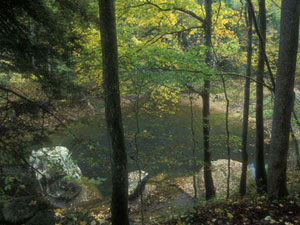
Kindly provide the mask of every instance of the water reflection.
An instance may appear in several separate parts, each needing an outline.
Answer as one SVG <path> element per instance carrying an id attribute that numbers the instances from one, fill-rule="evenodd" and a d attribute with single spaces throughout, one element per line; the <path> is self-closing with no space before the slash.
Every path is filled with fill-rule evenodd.
<path id="1" fill-rule="evenodd" d="M 192 173 L 193 165 L 191 160 L 193 146 L 190 123 L 190 108 L 183 104 L 178 104 L 172 113 L 163 113 L 158 110 L 153 108 L 148 111 L 141 111 L 140 116 L 140 130 L 144 132 L 139 133 L 137 143 L 139 147 L 139 162 L 142 169 L 148 172 L 151 176 L 160 173 L 165 173 L 171 176 L 179 176 Z M 69 128 L 81 141 L 72 138 L 65 133 L 57 134 L 56 139 L 53 139 L 53 145 L 62 145 L 68 147 L 72 152 L 73 159 L 77 160 L 79 166 L 85 176 L 105 178 L 103 189 L 110 189 L 110 153 L 107 142 L 107 138 L 104 115 L 101 114 L 94 117 L 90 117 L 85 120 L 79 121 Z M 225 123 L 225 115 L 221 113 L 215 113 L 211 112 L 210 119 L 211 124 L 210 135 L 210 145 L 212 156 L 212 160 L 227 159 Z M 130 109 L 126 107 L 123 112 L 124 128 L 125 133 L 128 157 L 128 167 L 129 171 L 137 170 L 135 161 L 136 155 L 134 139 L 136 128 L 135 116 Z M 242 125 L 240 120 L 230 118 L 229 124 L 230 134 L 231 160 L 242 161 L 242 157 L 240 150 Z M 195 146 L 198 170 L 203 164 L 202 112 L 200 107 L 195 107 L 194 112 L 194 129 L 196 140 Z M 249 145 L 248 149 L 249 155 L 249 161 L 255 169 L 253 153 L 254 151 L 255 134 L 253 130 L 249 128 Z"/>

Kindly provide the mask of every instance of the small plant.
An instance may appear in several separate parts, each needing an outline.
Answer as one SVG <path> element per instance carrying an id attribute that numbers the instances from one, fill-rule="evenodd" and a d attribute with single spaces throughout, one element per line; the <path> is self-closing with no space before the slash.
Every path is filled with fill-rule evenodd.
<path id="1" fill-rule="evenodd" d="M 89 182 L 92 184 L 99 185 L 106 181 L 107 179 L 106 178 L 96 177 L 97 178 L 93 178 L 89 179 Z"/>

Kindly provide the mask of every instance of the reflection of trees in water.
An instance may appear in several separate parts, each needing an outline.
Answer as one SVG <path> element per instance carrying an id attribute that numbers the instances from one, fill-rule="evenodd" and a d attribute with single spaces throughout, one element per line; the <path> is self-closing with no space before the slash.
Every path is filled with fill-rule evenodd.
<path id="1" fill-rule="evenodd" d="M 178 104 L 174 114 L 156 112 L 141 113 L 139 143 L 140 147 L 139 158 L 142 168 L 152 175 L 163 172 L 175 176 L 190 173 L 192 169 L 190 149 L 192 145 L 192 138 L 190 130 L 190 109 L 187 105 Z M 109 187 L 110 167 L 110 154 L 107 148 L 106 132 L 104 127 L 98 127 L 105 123 L 100 117 L 90 118 L 90 119 L 84 123 L 77 124 L 72 130 L 76 135 L 81 137 L 81 141 L 71 143 L 70 138 L 65 137 L 63 142 L 68 143 L 66 146 L 73 150 L 73 158 L 76 159 L 84 175 L 91 177 L 98 177 L 107 178 L 106 182 L 102 185 Z M 212 113 L 211 118 L 212 154 L 213 160 L 222 159 L 226 158 L 225 139 L 225 123 L 223 114 L 216 113 Z M 134 159 L 135 153 L 132 144 L 132 137 L 136 130 L 135 123 L 135 119 L 125 107 L 125 113 L 124 117 L 128 158 L 128 166 L 130 171 L 137 170 Z M 195 106 L 194 112 L 195 118 L 196 155 L 198 168 L 201 169 L 203 159 L 201 138 L 202 134 L 201 123 L 201 108 Z M 241 130 L 241 122 L 231 120 L 229 124 L 232 135 L 237 137 L 231 142 L 236 144 L 231 149 L 237 148 L 239 135 Z M 237 151 L 231 155 L 234 160 L 241 161 L 241 153 Z M 253 138 L 251 138 L 253 131 L 249 130 L 250 144 L 253 143 Z M 254 162 L 250 158 L 249 162 Z"/>

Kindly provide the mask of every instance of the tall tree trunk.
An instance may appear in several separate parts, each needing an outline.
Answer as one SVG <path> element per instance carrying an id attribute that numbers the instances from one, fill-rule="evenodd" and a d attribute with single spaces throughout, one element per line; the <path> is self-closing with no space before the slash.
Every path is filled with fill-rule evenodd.
<path id="1" fill-rule="evenodd" d="M 299 21 L 300 0 L 282 0 L 281 13 L 280 38 L 280 42 L 278 64 L 276 83 L 275 96 L 274 111 L 272 127 L 271 148 L 269 158 L 269 166 L 268 173 L 269 177 L 268 188 L 268 199 L 280 199 L 287 195 L 286 179 L 287 157 L 289 145 L 289 138 L 291 114 L 293 109 L 294 97 L 294 91 L 293 93 L 298 43 Z"/>
<path id="2" fill-rule="evenodd" d="M 215 197 L 215 190 L 212 177 L 211 168 L 211 156 L 209 143 L 210 131 L 210 124 L 209 120 L 210 112 L 210 80 L 206 79 L 204 82 L 204 91 L 202 95 L 203 103 L 203 132 L 204 154 L 204 176 L 206 195 L 207 200 Z M 212 0 L 205 0 L 205 9 L 206 13 L 205 26 L 205 34 L 207 50 L 206 62 L 209 66 L 212 64 L 211 43 L 211 38 L 212 16 Z"/>
<path id="3" fill-rule="evenodd" d="M 248 38 L 247 43 L 247 63 L 246 76 L 244 91 L 243 121 L 242 140 L 242 171 L 240 183 L 240 187 L 239 191 L 241 196 L 245 196 L 246 192 L 247 168 L 248 162 L 247 144 L 248 132 L 248 123 L 249 113 L 250 91 L 250 79 L 251 75 L 252 59 L 252 15 L 250 9 L 251 5 L 247 4 L 247 10 L 245 10 L 245 15 L 247 27 L 248 35 L 247 33 Z"/>
<path id="4" fill-rule="evenodd" d="M 128 185 L 127 162 L 127 158 L 125 146 L 123 128 L 121 111 L 118 72 L 118 56 L 116 31 L 115 8 L 115 0 L 99 0 L 100 25 L 102 53 L 103 75 L 103 84 L 105 100 L 105 111 L 107 127 L 109 139 L 109 144 L 112 151 L 112 199 L 111 203 L 112 223 L 114 225 L 129 225 L 128 212 Z"/>
<path id="5" fill-rule="evenodd" d="M 266 192 L 267 186 L 267 179 L 265 167 L 264 154 L 264 130 L 263 107 L 263 90 L 264 68 L 264 52 L 266 40 L 266 17 L 265 0 L 259 0 L 259 23 L 260 33 L 263 39 L 263 42 L 259 42 L 259 55 L 257 72 L 256 95 L 256 171 L 256 178 L 257 192 L 260 193 Z"/>

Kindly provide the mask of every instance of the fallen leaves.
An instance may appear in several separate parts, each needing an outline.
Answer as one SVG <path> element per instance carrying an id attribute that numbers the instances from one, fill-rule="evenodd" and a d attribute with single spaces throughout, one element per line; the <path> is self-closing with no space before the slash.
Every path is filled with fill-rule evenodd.
<path id="1" fill-rule="evenodd" d="M 257 198 L 252 198 L 240 200 L 240 199 L 228 201 L 223 202 L 200 207 L 196 211 L 193 216 L 185 217 L 184 215 L 178 218 L 177 222 L 171 221 L 165 224 L 184 224 L 184 223 L 178 223 L 178 221 L 184 222 L 185 220 L 185 224 L 194 225 L 199 224 L 233 224 L 250 224 L 263 224 L 286 225 L 300 225 L 300 207 L 298 201 L 292 200 L 288 200 L 276 203 L 271 203 L 264 197 L 255 197 Z"/>
<path id="2" fill-rule="evenodd" d="M 231 219 L 234 217 L 232 214 L 228 212 L 227 215 L 228 218 Z"/>

